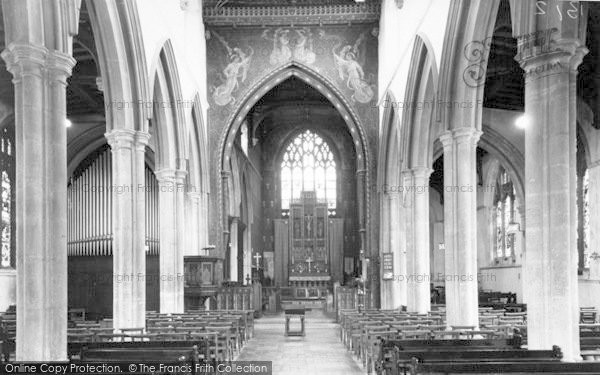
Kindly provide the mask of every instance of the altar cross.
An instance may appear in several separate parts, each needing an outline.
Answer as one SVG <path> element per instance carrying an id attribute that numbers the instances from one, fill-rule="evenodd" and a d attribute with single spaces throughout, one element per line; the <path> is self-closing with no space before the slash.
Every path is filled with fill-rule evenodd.
<path id="1" fill-rule="evenodd" d="M 309 256 L 306 260 L 306 263 L 308 263 L 308 272 L 311 272 L 311 264 L 315 261 L 312 259 L 313 258 Z"/>
<path id="2" fill-rule="evenodd" d="M 260 260 L 262 257 L 258 252 L 256 253 L 255 254 L 253 258 L 255 259 L 255 264 L 256 262 L 255 268 L 260 268 Z"/>

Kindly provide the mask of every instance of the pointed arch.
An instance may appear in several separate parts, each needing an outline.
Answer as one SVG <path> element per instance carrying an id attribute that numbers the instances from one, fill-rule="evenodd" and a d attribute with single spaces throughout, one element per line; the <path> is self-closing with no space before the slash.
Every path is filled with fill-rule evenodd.
<path id="1" fill-rule="evenodd" d="M 449 13 L 442 54 L 440 78 L 438 93 L 439 100 L 443 102 L 461 101 L 475 103 L 483 102 L 485 75 L 491 40 L 500 3 L 500 0 L 478 1 L 452 0 Z M 452 130 L 459 127 L 470 127 L 472 123 L 481 126 L 482 110 L 481 106 L 474 106 L 469 110 L 456 110 L 451 106 L 439 106 L 436 112 L 437 121 L 441 121 L 445 130 Z"/>
<path id="2" fill-rule="evenodd" d="M 483 126 L 483 132 L 479 141 L 478 146 L 500 161 L 501 165 L 505 168 L 511 179 L 514 183 L 518 198 L 521 202 L 525 202 L 524 180 L 525 166 L 524 157 L 520 150 L 511 143 L 499 133 L 495 131 L 492 127 L 484 123 Z M 434 144 L 433 161 L 443 156 L 443 148 L 441 142 L 437 141 Z"/>
<path id="3" fill-rule="evenodd" d="M 92 29 L 94 33 L 98 57 L 99 68 L 102 80 L 106 112 L 107 132 L 116 127 L 148 132 L 148 120 L 152 115 L 152 108 L 146 103 L 151 103 L 151 97 L 149 88 L 144 47 L 137 8 L 135 2 L 113 0 L 98 1 L 86 0 L 86 5 L 90 15 Z"/>
<path id="4" fill-rule="evenodd" d="M 363 249 L 369 243 L 370 223 L 370 189 L 368 189 L 370 178 L 370 165 L 371 159 L 366 134 L 358 116 L 352 106 L 340 91 L 326 77 L 306 66 L 295 62 L 291 62 L 275 70 L 256 82 L 246 93 L 232 112 L 221 135 L 219 143 L 218 165 L 220 166 L 220 176 L 222 180 L 218 187 L 219 222 L 224 236 L 221 240 L 226 241 L 228 235 L 226 215 L 230 210 L 227 206 L 229 200 L 227 191 L 231 175 L 229 165 L 236 135 L 247 114 L 259 100 L 273 88 L 291 77 L 296 77 L 325 96 L 338 111 L 348 128 L 353 141 L 357 158 L 357 177 L 359 216 L 358 221 L 363 225 L 360 229 Z"/>
<path id="5" fill-rule="evenodd" d="M 201 101 L 199 94 L 194 95 L 192 110 L 192 121 L 193 129 L 190 133 L 192 140 L 197 146 L 198 172 L 199 185 L 197 185 L 201 192 L 205 193 L 209 193 L 210 189 L 209 172 L 209 163 L 208 144 L 206 139 L 207 131 L 203 117 Z"/>
<path id="6" fill-rule="evenodd" d="M 260 99 L 273 88 L 289 78 L 294 77 L 298 78 L 325 96 L 339 112 L 347 125 L 354 142 L 357 155 L 357 170 L 365 169 L 369 161 L 369 156 L 366 138 L 366 134 L 358 116 L 351 105 L 338 89 L 328 79 L 312 69 L 298 63 L 288 63 L 259 80 L 245 95 L 227 120 L 228 125 L 223 131 L 219 145 L 219 164 L 225 172 L 227 160 L 230 156 L 235 136 L 247 114 Z"/>
<path id="7" fill-rule="evenodd" d="M 389 176 L 387 172 L 388 165 L 391 158 L 389 155 L 390 151 L 399 148 L 399 145 L 397 137 L 398 118 L 394 103 L 397 103 L 393 93 L 388 90 L 386 94 L 383 107 L 385 108 L 383 113 L 382 122 L 382 127 L 379 145 L 377 177 L 377 187 L 380 192 L 383 186 L 388 183 Z"/>
<path id="8" fill-rule="evenodd" d="M 432 158 L 433 140 L 438 135 L 433 132 L 433 117 L 436 106 L 435 97 L 438 81 L 438 73 L 432 46 L 426 36 L 418 33 L 415 38 L 408 77 L 405 96 L 405 102 L 411 105 L 404 105 L 401 128 L 401 149 L 403 165 L 403 169 L 410 169 L 418 167 L 430 167 L 433 162 Z"/>
<path id="9" fill-rule="evenodd" d="M 186 129 L 185 115 L 183 109 L 182 94 L 179 75 L 171 42 L 168 40 L 164 45 L 159 54 L 158 61 L 154 77 L 153 123 L 156 124 L 157 146 L 157 164 L 160 169 L 166 168 L 186 171 L 189 154 L 188 133 Z"/>

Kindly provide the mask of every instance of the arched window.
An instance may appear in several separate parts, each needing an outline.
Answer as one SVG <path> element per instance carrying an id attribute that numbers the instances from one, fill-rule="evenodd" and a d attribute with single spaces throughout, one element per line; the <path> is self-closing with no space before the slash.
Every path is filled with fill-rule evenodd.
<path id="1" fill-rule="evenodd" d="M 15 178 L 14 160 L 14 136 L 12 130 L 7 126 L 2 129 L 0 136 L 0 232 L 0 268 L 4 268 L 15 267 L 15 250 L 14 227 L 15 218 L 14 203 L 13 182 Z"/>
<path id="2" fill-rule="evenodd" d="M 502 169 L 497 180 L 497 186 L 495 200 L 495 251 L 494 255 L 496 259 L 515 257 L 515 237 L 518 230 L 518 226 L 515 221 L 515 212 L 518 205 L 515 188 L 507 172 Z"/>
<path id="3" fill-rule="evenodd" d="M 583 185 L 583 199 L 582 197 L 583 205 L 583 246 L 584 268 L 590 268 L 590 254 L 589 250 L 590 230 L 590 221 L 589 198 L 589 169 L 586 168 L 582 183 Z"/>
<path id="4" fill-rule="evenodd" d="M 248 136 L 248 127 L 246 122 L 245 122 L 241 125 L 240 132 L 240 145 L 245 155 L 248 156 L 249 137 Z"/>
<path id="5" fill-rule="evenodd" d="M 318 199 L 327 200 L 329 210 L 336 209 L 337 189 L 337 173 L 335 160 L 328 144 L 318 135 L 307 129 L 291 141 L 284 154 L 281 166 L 281 188 L 282 210 L 288 210 L 291 200 L 300 198 L 302 191 L 315 191 Z"/>
<path id="6" fill-rule="evenodd" d="M 583 138 L 578 129 L 577 134 L 577 157 L 576 161 L 577 183 L 576 200 L 577 198 L 577 237 L 578 259 L 578 271 L 581 275 L 585 269 L 589 269 L 590 263 L 590 258 L 596 255 L 592 255 L 589 246 L 590 234 L 589 188 L 589 170 L 586 155 L 586 150 L 584 145 Z"/>

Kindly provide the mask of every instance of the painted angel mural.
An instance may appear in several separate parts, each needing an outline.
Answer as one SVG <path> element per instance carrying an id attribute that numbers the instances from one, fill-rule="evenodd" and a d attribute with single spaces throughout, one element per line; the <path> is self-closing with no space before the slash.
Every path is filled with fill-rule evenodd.
<path id="1" fill-rule="evenodd" d="M 364 58 L 359 51 L 364 41 L 366 33 L 362 33 L 353 45 L 346 45 L 342 46 L 343 43 L 339 43 L 334 46 L 332 51 L 340 79 L 346 82 L 347 87 L 354 92 L 351 98 L 361 103 L 367 103 L 371 101 L 374 95 L 374 88 L 372 84 L 367 81 L 363 68 Z M 362 64 L 357 60 L 362 59 Z"/>
<path id="2" fill-rule="evenodd" d="M 212 32 L 225 48 L 227 51 L 227 64 L 220 75 L 221 83 L 218 87 L 213 87 L 212 96 L 216 104 L 220 106 L 225 106 L 236 101 L 232 95 L 239 85 L 239 79 L 243 83 L 246 79 L 249 65 L 255 51 L 249 45 L 246 53 L 240 47 L 235 47 L 231 48 L 224 38 L 215 32 Z"/>
<path id="3" fill-rule="evenodd" d="M 279 65 L 288 62 L 292 57 L 292 50 L 290 46 L 290 41 L 289 34 L 290 30 L 281 28 L 277 28 L 271 38 L 269 35 L 269 29 L 263 31 L 262 37 L 273 42 L 273 48 L 269 60 L 271 65 Z"/>
<path id="4" fill-rule="evenodd" d="M 293 55 L 295 60 L 305 64 L 309 65 L 314 63 L 316 59 L 316 55 L 313 50 L 313 42 L 312 33 L 309 28 L 305 28 L 301 29 L 295 30 L 298 36 Z"/>

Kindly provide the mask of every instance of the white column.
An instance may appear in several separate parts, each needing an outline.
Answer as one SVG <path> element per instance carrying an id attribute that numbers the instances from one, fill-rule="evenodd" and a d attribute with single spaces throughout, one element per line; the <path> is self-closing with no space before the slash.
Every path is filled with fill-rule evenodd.
<path id="1" fill-rule="evenodd" d="M 243 264 L 243 280 L 242 280 L 245 286 L 247 282 L 247 276 L 252 276 L 252 249 L 251 226 L 246 227 L 245 240 L 245 245 L 243 251 L 243 255 L 244 259 Z"/>
<path id="2" fill-rule="evenodd" d="M 590 236 L 588 246 L 589 246 L 589 250 L 592 254 L 597 253 L 590 260 L 590 280 L 600 280 L 600 161 L 598 161 L 589 166 L 588 170 L 589 176 L 589 204 L 590 220 L 589 224 Z"/>
<path id="3" fill-rule="evenodd" d="M 444 148 L 444 227 L 445 249 L 445 273 L 446 313 L 448 326 L 478 326 L 477 234 L 476 217 L 477 211 L 476 148 L 481 132 L 473 128 L 464 127 L 445 132 L 440 138 Z"/>
<path id="4" fill-rule="evenodd" d="M 188 231 L 187 235 L 189 247 L 186 252 L 188 254 L 199 255 L 203 246 L 201 246 L 202 236 L 201 218 L 200 214 L 201 210 L 201 200 L 202 198 L 201 193 L 195 192 L 187 192 L 189 204 L 188 211 Z"/>
<path id="5" fill-rule="evenodd" d="M 112 151 L 112 176 L 114 191 L 112 195 L 113 215 L 113 325 L 114 329 L 145 327 L 146 294 L 146 264 L 145 241 L 145 181 L 144 174 L 145 147 L 148 143 L 150 134 L 128 129 L 114 129 L 105 135 Z"/>
<path id="6" fill-rule="evenodd" d="M 429 176 L 433 170 L 426 168 L 414 168 L 406 173 L 406 183 L 405 187 L 407 218 L 407 241 L 410 240 L 410 245 L 407 249 L 407 263 L 408 277 L 407 281 L 408 291 L 408 299 L 407 310 L 412 312 L 425 313 L 429 312 L 431 307 L 430 300 L 431 296 L 430 285 L 430 251 L 429 198 Z"/>
<path id="7" fill-rule="evenodd" d="M 380 229 L 381 227 L 380 244 L 380 259 L 383 259 L 383 254 L 391 252 L 394 258 L 398 257 L 391 244 L 391 235 L 392 227 L 390 222 L 391 200 L 393 198 L 386 193 L 381 193 L 381 222 Z M 380 291 L 381 297 L 381 309 L 394 309 L 396 301 L 394 297 L 394 279 L 388 280 L 383 279 L 384 275 L 383 266 L 382 264 L 380 272 L 382 276 Z M 398 271 L 394 266 L 394 274 Z"/>
<path id="8" fill-rule="evenodd" d="M 183 247 L 185 243 L 185 218 L 184 211 L 185 179 L 186 171 L 171 169 L 165 169 L 155 172 L 159 186 L 160 228 L 160 254 L 159 258 L 160 268 L 160 313 L 184 313 L 184 278 Z"/>
<path id="9" fill-rule="evenodd" d="M 530 53 L 520 60 L 525 73 L 525 107 L 530 123 L 525 130 L 525 167 L 526 245 L 527 253 L 524 270 L 527 301 L 528 323 L 528 348 L 533 349 L 551 349 L 554 344 L 560 346 L 566 361 L 580 359 L 579 346 L 578 268 L 576 189 L 576 93 L 577 69 L 587 50 L 575 39 L 566 39 L 551 52 L 541 53 Z"/>
<path id="10" fill-rule="evenodd" d="M 390 247 L 393 253 L 394 263 L 394 276 L 392 293 L 394 304 L 394 308 L 399 308 L 403 306 L 407 306 L 407 284 L 406 279 L 407 273 L 406 250 L 406 242 L 404 239 L 406 231 L 405 229 L 404 210 L 402 206 L 402 195 L 398 192 L 392 192 L 390 195 Z"/>
<path id="11" fill-rule="evenodd" d="M 230 227 L 230 256 L 229 263 L 230 281 L 238 281 L 238 233 L 238 229 L 239 217 L 233 217 Z"/>
<path id="12" fill-rule="evenodd" d="M 66 116 L 66 79 L 70 76 L 75 60 L 67 54 L 28 44 L 10 44 L 2 54 L 13 77 L 15 93 L 16 187 L 16 240 L 17 296 L 17 322 L 16 361 L 61 361 L 67 359 L 67 251 L 66 247 L 67 225 L 67 156 L 66 149 L 67 143 L 65 122 Z"/>

